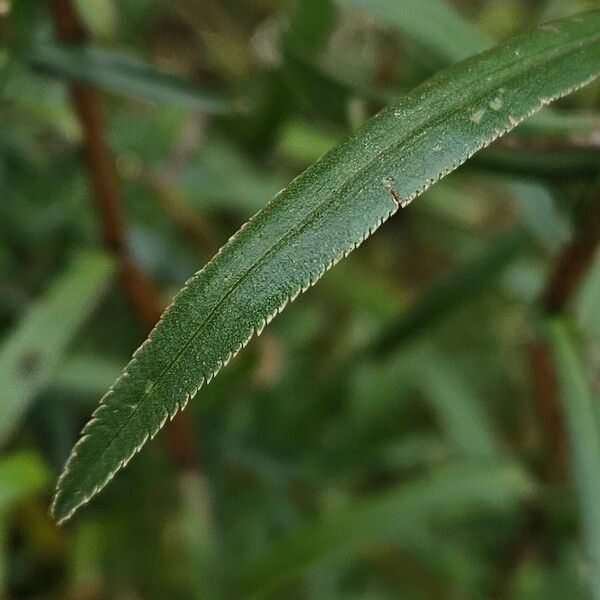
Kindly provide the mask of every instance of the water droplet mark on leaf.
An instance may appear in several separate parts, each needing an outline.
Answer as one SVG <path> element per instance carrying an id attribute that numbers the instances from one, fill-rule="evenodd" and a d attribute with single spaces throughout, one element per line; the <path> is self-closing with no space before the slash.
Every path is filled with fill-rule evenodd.
<path id="1" fill-rule="evenodd" d="M 477 125 L 481 123 L 485 114 L 485 110 L 484 109 L 480 109 L 470 115 L 469 120 L 473 123 Z"/>
<path id="2" fill-rule="evenodd" d="M 502 98 L 498 97 L 497 97 L 490 101 L 489 105 L 492 110 L 497 112 L 498 111 L 502 108 L 503 104 L 503 102 Z"/>

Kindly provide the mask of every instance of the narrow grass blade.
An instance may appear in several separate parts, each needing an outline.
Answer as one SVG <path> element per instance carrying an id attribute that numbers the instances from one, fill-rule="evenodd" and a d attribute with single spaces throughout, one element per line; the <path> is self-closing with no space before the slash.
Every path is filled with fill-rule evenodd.
<path id="1" fill-rule="evenodd" d="M 112 388 L 105 395 L 74 450 L 59 481 L 52 512 L 62 522 L 100 491 L 134 454 L 207 383 L 292 300 L 316 283 L 322 275 L 370 236 L 384 221 L 474 154 L 545 105 L 593 80 L 600 72 L 600 12 L 590 12 L 582 18 L 567 19 L 516 38 L 499 47 L 442 72 L 369 121 L 290 184 L 236 234 L 204 269 L 190 279 Z"/>
<path id="2" fill-rule="evenodd" d="M 437 57 L 450 64 L 468 57 L 492 46 L 492 41 L 474 26 L 461 17 L 462 16 L 443 0 L 335 0 L 338 4 L 348 6 L 374 16 L 384 25 L 398 30 L 411 37 L 436 54 Z"/>
<path id="3" fill-rule="evenodd" d="M 445 0 L 334 0 L 338 5 L 351 7 L 374 17 L 385 27 L 392 28 L 415 40 L 447 64 L 462 60 L 488 49 L 493 44 L 492 40 L 477 27 L 468 21 Z M 574 141 L 584 141 L 591 138 L 600 131 L 600 116 L 593 114 L 580 114 L 567 111 L 561 112 L 545 109 L 522 125 L 519 129 L 519 134 L 527 136 L 546 136 L 570 138 Z M 528 167 L 527 153 L 520 159 L 521 150 L 512 152 L 512 162 L 523 170 Z M 597 153 L 589 152 L 586 155 L 588 165 L 592 158 L 598 159 Z M 539 167 L 534 161 L 529 161 L 530 168 Z M 509 152 L 499 152 L 501 158 Z M 567 152 L 563 151 L 561 155 L 572 156 Z M 556 159 L 555 163 L 560 164 L 560 158 Z"/>
<path id="4" fill-rule="evenodd" d="M 0 348 L 0 380 L 2 384 L 0 391 L 0 443 L 4 443 L 14 430 L 33 399 L 47 385 L 51 383 L 66 348 L 83 323 L 98 303 L 112 276 L 113 263 L 106 255 L 90 251 L 77 257 L 64 275 L 54 282 L 47 295 L 30 308 Z"/>
<path id="5" fill-rule="evenodd" d="M 90 46 L 83 46 L 44 42 L 33 47 L 29 57 L 29 62 L 32 68 L 39 72 L 70 81 L 81 83 L 119 94 L 127 95 L 153 103 L 173 104 L 212 114 L 225 114 L 233 112 L 234 107 L 231 102 L 196 85 L 176 77 L 160 72 L 138 58 L 116 52 Z"/>
<path id="6" fill-rule="evenodd" d="M 600 598 L 600 398 L 597 392 L 593 391 L 591 375 L 582 358 L 582 350 L 569 326 L 564 321 L 556 320 L 547 325 L 547 334 L 555 361 L 561 389 L 563 411 L 569 433 L 573 471 L 581 508 L 581 517 L 587 548 L 588 563 L 586 570 L 589 580 L 589 584 L 595 598 Z"/>
<path id="7" fill-rule="evenodd" d="M 522 125 L 519 129 L 520 134 L 532 133 L 533 134 L 544 134 L 548 136 L 560 137 L 565 136 L 587 137 L 591 138 L 600 135 L 600 115 L 595 113 L 562 111 L 561 112 L 548 109 L 535 115 L 529 120 Z"/>
<path id="8" fill-rule="evenodd" d="M 597 149 L 559 148 L 555 149 L 549 148 L 542 151 L 531 148 L 508 148 L 493 146 L 478 154 L 471 164 L 481 170 L 514 175 L 535 176 L 558 181 L 566 178 L 581 179 L 595 179 L 600 172 L 600 153 Z"/>
<path id="9" fill-rule="evenodd" d="M 459 518 L 489 512 L 503 513 L 513 508 L 533 491 L 533 484 L 520 468 L 496 463 L 483 468 L 465 466 L 447 469 L 419 481 L 402 486 L 333 514 L 320 522 L 289 535 L 262 556 L 254 560 L 241 569 L 241 581 L 245 596 L 272 591 L 307 568 L 327 560 L 354 557 L 375 543 L 396 543 L 410 547 L 427 537 L 427 531 L 433 520 L 439 524 Z"/>
<path id="10" fill-rule="evenodd" d="M 411 355 L 410 359 L 419 385 L 428 399 L 449 439 L 464 458 L 474 461 L 484 458 L 498 457 L 502 455 L 501 451 L 495 440 L 490 423 L 478 397 L 452 366 L 434 351 L 428 348 L 424 348 Z"/>
<path id="11" fill-rule="evenodd" d="M 519 228 L 510 232 L 482 250 L 480 254 L 468 264 L 438 281 L 424 296 L 414 303 L 387 327 L 384 333 L 371 343 L 364 353 L 383 355 L 398 347 L 411 341 L 428 329 L 432 327 L 464 301 L 474 296 L 497 276 L 525 246 L 528 240 L 528 234 Z"/>
<path id="12" fill-rule="evenodd" d="M 576 295 L 574 307 L 578 323 L 585 332 L 587 338 L 595 341 L 600 339 L 600 251 L 596 251 L 594 259 Z"/>
<path id="13" fill-rule="evenodd" d="M 506 183 L 507 192 L 511 194 L 515 204 L 520 212 L 520 218 L 524 225 L 541 246 L 551 253 L 557 252 L 569 239 L 571 235 L 571 228 L 566 216 L 562 214 L 555 202 L 550 188 L 534 181 L 524 180 L 511 180 Z"/>

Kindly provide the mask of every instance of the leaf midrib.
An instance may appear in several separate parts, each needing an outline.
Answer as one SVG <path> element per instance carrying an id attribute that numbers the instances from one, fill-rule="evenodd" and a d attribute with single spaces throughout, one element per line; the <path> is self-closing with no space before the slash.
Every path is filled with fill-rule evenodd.
<path id="1" fill-rule="evenodd" d="M 299 232 L 312 222 L 319 212 L 324 208 L 350 184 L 382 157 L 398 146 L 416 137 L 426 129 L 449 116 L 457 113 L 467 105 L 479 101 L 500 83 L 513 80 L 521 74 L 519 73 L 504 80 L 499 80 L 484 93 L 477 96 L 474 100 L 470 99 L 443 113 L 436 119 L 417 124 L 400 139 L 395 141 L 384 148 L 350 177 L 328 194 L 320 204 L 310 211 L 291 229 L 285 233 L 254 262 L 237 280 L 215 305 L 195 332 L 182 347 L 174 358 L 159 375 L 159 380 L 185 352 L 189 346 L 205 328 L 214 314 L 254 269 L 258 268 L 267 257 L 285 241 Z M 566 55 L 571 51 L 573 46 L 586 45 L 594 36 L 590 36 L 583 44 L 580 40 L 570 44 L 567 51 L 557 53 L 557 55 Z M 539 65 L 541 61 L 532 61 L 521 72 L 525 72 Z M 495 73 L 508 70 L 516 61 L 497 70 Z M 151 394 L 158 382 L 157 380 L 144 395 Z M 600 33 L 595 36 L 600 39 Z"/>
<path id="2" fill-rule="evenodd" d="M 473 100 L 465 101 L 451 110 L 443 112 L 438 118 L 431 121 L 421 122 L 403 136 L 401 140 L 397 140 L 387 146 L 377 154 L 336 189 L 331 192 L 321 203 L 312 210 L 296 225 L 282 236 L 255 261 L 238 279 L 214 306 L 195 332 L 185 343 L 169 364 L 161 372 L 157 379 L 143 396 L 138 404 L 110 440 L 99 453 L 98 458 L 104 455 L 120 435 L 145 402 L 147 398 L 154 390 L 162 378 L 179 360 L 193 342 L 206 328 L 215 313 L 238 288 L 241 283 L 256 269 L 260 266 L 267 257 L 290 237 L 300 232 L 313 221 L 316 215 L 361 174 L 365 172 L 383 156 L 396 147 L 410 139 L 415 137 L 431 124 L 435 124 L 446 117 L 457 113 L 467 105 L 479 101 L 500 84 L 510 81 L 555 56 L 559 57 L 564 56 L 578 48 L 589 44 L 600 38 L 600 32 L 551 50 L 545 50 L 534 55 L 536 59 L 541 55 L 545 56 L 544 60 L 530 60 L 514 75 L 505 79 L 495 80 L 494 84 L 489 86 L 484 93 L 480 94 Z M 506 71 L 520 61 L 517 60 L 494 72 Z M 390 216 L 396 212 L 397 208 L 390 212 Z M 199 387 L 203 384 L 207 376 L 203 375 L 203 381 Z M 91 475 L 85 478 L 86 482 L 90 479 Z M 200 276 L 201 272 L 195 277 Z"/>

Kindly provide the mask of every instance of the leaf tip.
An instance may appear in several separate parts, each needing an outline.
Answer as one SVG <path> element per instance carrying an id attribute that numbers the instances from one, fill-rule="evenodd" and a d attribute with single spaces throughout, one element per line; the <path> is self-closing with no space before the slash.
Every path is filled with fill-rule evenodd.
<path id="1" fill-rule="evenodd" d="M 59 482 L 56 488 L 50 509 L 50 514 L 58 526 L 62 526 L 66 521 L 70 519 L 80 505 L 76 505 L 74 506 L 65 499 L 64 494 Z"/>
<path id="2" fill-rule="evenodd" d="M 77 449 L 87 437 L 82 437 L 74 448 L 65 465 L 57 481 L 52 502 L 50 508 L 50 515 L 56 522 L 58 526 L 61 526 L 67 521 L 83 506 L 89 502 L 103 486 L 96 487 L 91 493 L 86 493 L 85 488 L 77 485 L 73 480 L 73 474 L 71 470 L 72 461 L 77 457 Z"/>

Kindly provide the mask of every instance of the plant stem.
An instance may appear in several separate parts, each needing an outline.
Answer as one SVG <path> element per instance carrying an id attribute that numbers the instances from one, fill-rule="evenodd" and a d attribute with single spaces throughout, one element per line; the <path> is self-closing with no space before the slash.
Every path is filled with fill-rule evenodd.
<path id="1" fill-rule="evenodd" d="M 585 213 L 570 242 L 564 247 L 557 260 L 540 299 L 542 314 L 553 315 L 564 312 L 590 267 L 600 244 L 600 211 L 596 206 L 599 187 L 595 185 L 592 189 L 589 208 Z M 561 406 L 557 380 L 554 371 L 554 362 L 551 357 L 545 340 L 537 339 L 532 343 L 530 357 L 535 397 L 540 419 L 543 424 L 553 456 L 549 465 L 553 472 L 563 469 L 567 438 L 563 421 L 563 410 Z"/>
<path id="2" fill-rule="evenodd" d="M 125 229 L 125 220 L 118 194 L 118 179 L 113 158 L 105 136 L 101 102 L 97 93 L 88 87 L 77 84 L 70 84 L 70 91 L 72 102 L 81 126 L 83 137 L 82 143 L 91 185 L 92 195 L 100 222 L 105 247 L 117 257 L 119 265 L 121 285 L 136 315 L 144 328 L 149 330 L 155 325 L 163 311 L 163 302 L 160 294 L 152 282 L 135 263 L 127 243 Z M 184 413 L 173 420 L 167 430 L 167 448 L 172 460 L 184 467 L 189 467 L 197 463 L 192 424 L 188 414 Z M 86 41 L 86 32 L 72 0 L 46 0 L 59 40 L 70 43 L 82 43 Z"/>
<path id="3" fill-rule="evenodd" d="M 156 172 L 149 172 L 143 175 L 143 183 L 152 190 L 171 218 L 179 227 L 183 234 L 209 259 L 216 253 L 221 245 L 211 229 L 210 224 L 198 213 L 188 207 L 185 198 L 181 197 L 174 188 L 179 177 L 200 143 L 204 134 L 205 124 L 203 118 L 196 115 L 187 120 L 178 139 L 175 144 L 169 157 L 162 168 Z"/>
<path id="4" fill-rule="evenodd" d="M 532 380 L 532 390 L 534 397 L 536 412 L 543 429 L 545 443 L 543 448 L 545 457 L 544 464 L 547 478 L 556 479 L 556 474 L 562 474 L 564 470 L 564 460 L 567 444 L 567 439 L 559 396 L 559 392 L 553 362 L 546 341 L 537 336 L 531 343 L 529 349 L 529 363 Z"/>
<path id="5" fill-rule="evenodd" d="M 568 451 L 568 438 L 565 421 L 565 408 L 562 404 L 555 362 L 546 339 L 538 334 L 529 346 L 529 362 L 536 410 L 544 435 L 544 476 L 550 481 L 563 483 L 564 478 L 568 477 L 566 456 Z M 564 312 L 586 274 L 600 244 L 600 210 L 594 206 L 592 197 L 592 204 L 580 226 L 575 231 L 572 239 L 561 251 L 539 300 L 542 316 L 548 316 Z M 539 508 L 533 507 L 527 512 L 520 532 L 508 549 L 506 565 L 503 571 L 505 575 L 498 580 L 500 593 L 494 597 L 505 597 L 505 591 L 511 583 L 524 553 L 528 551 L 536 532 L 544 527 L 545 515 Z M 597 195 L 598 185 L 593 187 L 593 195 Z"/>
<path id="6" fill-rule="evenodd" d="M 146 328 L 153 327 L 163 311 L 162 301 L 159 293 L 151 282 L 137 266 L 131 257 L 126 240 L 124 218 L 119 200 L 116 169 L 105 137 L 101 102 L 96 92 L 82 85 L 72 84 L 70 90 L 72 101 L 82 129 L 84 154 L 87 164 L 92 190 L 92 194 L 100 221 L 105 247 L 116 255 L 119 261 L 122 287 L 136 313 Z M 58 36 L 62 41 L 72 43 L 83 43 L 86 37 L 83 25 L 71 0 L 48 0 L 48 4 Z"/>
<path id="7" fill-rule="evenodd" d="M 542 305 L 546 313 L 552 314 L 561 312 L 573 296 L 587 272 L 593 260 L 600 243 L 600 210 L 594 208 L 587 213 L 585 221 L 576 232 L 574 237 L 562 252 L 548 281 L 547 286 L 542 296 Z M 594 191 L 597 192 L 597 186 Z"/>

